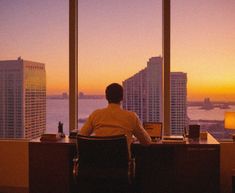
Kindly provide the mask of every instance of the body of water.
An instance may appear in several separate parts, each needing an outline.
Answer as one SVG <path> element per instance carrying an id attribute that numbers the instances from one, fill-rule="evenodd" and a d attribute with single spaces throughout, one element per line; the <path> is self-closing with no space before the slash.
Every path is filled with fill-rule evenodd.
<path id="1" fill-rule="evenodd" d="M 58 128 L 58 123 L 60 120 L 63 124 L 64 131 L 67 135 L 69 132 L 68 133 L 69 123 L 69 100 L 57 99 L 47 99 L 47 121 L 46 126 L 48 134 L 49 133 L 53 133 L 57 132 Z M 78 118 L 87 118 L 93 111 L 97 109 L 106 107 L 107 103 L 105 99 L 79 99 L 78 102 Z M 82 124 L 83 123 L 78 123 L 78 128 L 81 128 Z"/>
<path id="2" fill-rule="evenodd" d="M 58 128 L 58 123 L 59 121 L 63 122 L 64 126 L 64 131 L 67 135 L 68 134 L 69 122 L 69 102 L 68 100 L 56 99 L 47 99 L 47 132 L 49 133 L 53 133 L 57 132 Z M 188 107 L 188 117 L 192 120 L 224 120 L 224 112 L 227 111 L 235 111 L 235 105 L 231 105 L 229 109 L 224 109 L 216 108 L 209 110 L 200 109 L 200 107 Z M 103 108 L 107 106 L 107 101 L 104 99 L 79 99 L 78 102 L 78 118 L 87 118 L 91 112 L 92 112 L 96 109 L 101 108 Z M 79 123 L 77 128 L 81 128 L 82 124 L 83 123 Z"/>

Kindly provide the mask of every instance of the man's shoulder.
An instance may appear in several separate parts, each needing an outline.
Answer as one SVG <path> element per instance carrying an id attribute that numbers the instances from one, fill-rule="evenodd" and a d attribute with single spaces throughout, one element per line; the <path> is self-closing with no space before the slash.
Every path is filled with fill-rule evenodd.
<path id="1" fill-rule="evenodd" d="M 128 110 L 122 109 L 123 113 L 127 114 L 128 115 L 133 117 L 137 117 L 136 113 Z"/>
<path id="2" fill-rule="evenodd" d="M 99 108 L 101 109 L 97 109 L 92 112 L 93 115 L 103 113 L 105 111 L 106 111 L 107 108 Z"/>

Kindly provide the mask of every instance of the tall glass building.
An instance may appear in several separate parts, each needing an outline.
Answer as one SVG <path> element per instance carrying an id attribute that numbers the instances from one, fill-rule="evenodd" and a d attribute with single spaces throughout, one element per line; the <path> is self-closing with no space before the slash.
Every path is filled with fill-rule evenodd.
<path id="1" fill-rule="evenodd" d="M 188 124 L 187 109 L 187 74 L 182 72 L 171 72 L 171 77 L 170 75 L 171 81 L 171 134 L 175 135 L 182 134 L 182 133 L 187 125 Z"/>
<path id="2" fill-rule="evenodd" d="M 136 112 L 142 122 L 162 122 L 163 118 L 162 95 L 162 57 L 151 57 L 147 63 L 147 67 L 142 70 L 131 77 L 123 81 L 124 95 L 123 108 L 129 110 Z M 187 124 L 187 74 L 182 72 L 171 72 L 171 128 L 170 130 L 172 135 L 177 135 L 182 134 L 184 128 Z"/>
<path id="3" fill-rule="evenodd" d="M 46 78 L 45 65 L 41 63 L 36 62 L 28 61 L 19 58 L 15 60 L 0 61 L 0 129 L 0 138 L 23 138 L 30 139 L 38 137 L 46 130 Z"/>

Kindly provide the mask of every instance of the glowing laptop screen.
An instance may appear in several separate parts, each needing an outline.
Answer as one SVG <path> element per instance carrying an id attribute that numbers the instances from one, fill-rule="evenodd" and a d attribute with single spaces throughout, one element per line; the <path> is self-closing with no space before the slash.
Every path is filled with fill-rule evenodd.
<path id="1" fill-rule="evenodd" d="M 162 123 L 158 122 L 144 122 L 143 125 L 144 129 L 147 131 L 151 138 L 152 137 L 157 138 L 161 138 L 162 136 Z"/>

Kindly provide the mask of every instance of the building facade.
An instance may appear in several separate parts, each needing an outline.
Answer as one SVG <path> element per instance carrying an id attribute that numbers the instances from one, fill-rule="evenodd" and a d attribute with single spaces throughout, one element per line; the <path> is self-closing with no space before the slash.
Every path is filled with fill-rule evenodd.
<path id="1" fill-rule="evenodd" d="M 171 72 L 171 77 L 170 75 L 171 81 L 171 134 L 174 135 L 182 134 L 184 130 L 184 129 L 187 125 L 187 78 L 187 74 L 182 72 Z"/>
<path id="2" fill-rule="evenodd" d="M 124 95 L 123 104 L 123 108 L 129 110 L 136 112 L 142 122 L 163 122 L 163 111 L 162 78 L 162 57 L 151 57 L 147 63 L 147 67 L 142 70 L 131 77 L 123 81 Z M 182 134 L 183 130 L 187 123 L 187 74 L 180 72 L 172 72 L 171 75 L 171 135 L 177 135 Z"/>
<path id="3" fill-rule="evenodd" d="M 46 130 L 46 78 L 45 65 L 41 63 L 29 61 L 22 60 L 20 57 L 16 60 L 0 61 L 0 128 L 0 138 L 23 138 L 30 139 L 38 137 Z"/>

